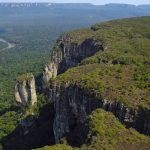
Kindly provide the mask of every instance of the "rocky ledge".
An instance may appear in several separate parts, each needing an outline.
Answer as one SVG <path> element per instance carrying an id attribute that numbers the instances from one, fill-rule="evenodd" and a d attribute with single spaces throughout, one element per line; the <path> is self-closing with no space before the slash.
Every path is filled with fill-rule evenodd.
<path id="1" fill-rule="evenodd" d="M 141 73 L 146 68 L 145 65 L 149 66 L 149 58 L 147 58 L 147 51 L 137 54 L 137 46 L 135 42 L 139 43 L 137 36 L 132 30 L 126 35 L 126 25 L 124 28 L 125 30 L 122 30 L 124 24 L 119 21 L 113 25 L 113 22 L 95 26 L 96 30 L 90 29 L 88 37 L 85 30 L 83 36 L 81 31 L 74 32 L 72 38 L 69 34 L 64 34 L 59 38 L 54 47 L 50 63 L 46 64 L 43 72 L 42 81 L 43 92 L 47 96 L 52 107 L 54 109 L 51 121 L 53 137 L 55 139 L 55 143 L 60 143 L 62 138 L 65 137 L 70 145 L 75 146 L 80 146 L 85 143 L 86 136 L 89 131 L 89 127 L 87 124 L 87 118 L 92 112 L 98 108 L 103 108 L 104 110 L 112 112 L 119 120 L 122 123 L 128 128 L 132 127 L 141 133 L 148 135 L 150 135 L 150 113 L 149 106 L 149 94 L 147 80 L 149 78 Z M 36 94 L 34 77 L 32 75 L 31 78 L 27 78 L 27 80 L 19 80 L 16 86 L 16 102 L 27 105 L 29 101 L 32 105 L 37 101 Z M 90 57 L 88 61 L 94 59 L 94 64 L 98 66 L 96 67 L 88 65 L 81 63 L 86 57 Z M 78 68 L 72 71 L 70 71 L 72 67 Z M 77 35 L 79 40 L 73 39 Z M 140 73 L 140 77 L 136 77 L 137 73 Z M 65 71 L 69 68 L 68 75 Z M 81 86 L 81 81 L 83 85 L 87 84 L 87 86 Z M 97 56 L 90 59 L 93 55 Z M 124 63 L 118 63 L 119 60 Z M 148 39 L 146 36 L 143 40 Z M 101 81 L 105 79 L 105 83 Z M 100 40 L 103 39 L 103 44 Z M 117 63 L 112 63 L 116 60 Z M 131 29 L 133 25 L 131 22 Z M 127 49 L 123 50 L 125 46 Z M 132 51 L 130 54 L 131 48 L 132 46 Z M 131 105 L 127 105 L 126 102 L 128 103 Z M 126 69 L 128 72 L 128 77 L 127 74 Z M 103 90 L 105 94 L 102 94 Z M 95 93 L 98 91 L 99 94 Z M 120 29 L 118 33 L 118 28 Z M 138 33 L 141 34 L 142 31 Z M 105 61 L 104 56 L 107 61 Z M 78 65 L 82 66 L 76 67 Z"/>
<path id="2" fill-rule="evenodd" d="M 145 134 L 150 135 L 150 113 L 149 109 L 145 109 L 141 108 L 136 109 L 129 107 L 122 102 L 118 101 L 119 100 L 113 101 L 108 100 L 104 97 L 97 97 L 96 93 L 92 92 L 92 90 L 86 90 L 82 88 L 75 83 L 73 84 L 65 82 L 65 81 L 61 84 L 57 83 L 57 74 L 60 74 L 64 72 L 68 69 L 75 66 L 79 65 L 82 60 L 93 55 L 97 52 L 104 51 L 105 49 L 101 42 L 97 42 L 91 38 L 86 39 L 79 43 L 77 42 L 72 42 L 71 36 L 63 35 L 58 40 L 54 48 L 53 53 L 51 60 L 50 69 L 47 69 L 47 65 L 42 77 L 45 77 L 48 71 L 51 72 L 47 78 L 46 82 L 50 83 L 50 87 L 48 87 L 48 92 L 49 101 L 54 104 L 55 112 L 55 116 L 54 120 L 53 125 L 54 134 L 56 143 L 60 143 L 61 138 L 65 135 L 74 135 L 73 130 L 81 125 L 85 124 L 85 118 L 92 113 L 92 111 L 98 108 L 102 108 L 113 113 L 122 123 L 126 125 L 127 128 L 133 127 L 138 131 Z M 56 79 L 53 83 L 48 81 L 52 78 L 56 78 Z M 83 142 L 80 137 L 78 143 Z M 75 135 L 78 136 L 80 135 Z"/>

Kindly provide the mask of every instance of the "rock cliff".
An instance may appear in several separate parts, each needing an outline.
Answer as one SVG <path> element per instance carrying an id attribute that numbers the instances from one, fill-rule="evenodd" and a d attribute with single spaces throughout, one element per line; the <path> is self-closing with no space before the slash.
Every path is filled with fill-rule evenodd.
<path id="1" fill-rule="evenodd" d="M 57 41 L 55 46 L 54 47 L 51 59 L 51 63 L 50 64 L 45 66 L 43 74 L 43 83 L 45 84 L 52 78 L 54 78 L 59 74 L 64 72 L 69 68 L 77 66 L 82 60 L 95 54 L 96 52 L 105 50 L 101 42 L 97 42 L 95 41 L 91 38 L 85 40 L 80 43 L 74 42 L 73 43 L 70 37 L 65 35 L 62 35 Z"/>
<path id="2" fill-rule="evenodd" d="M 61 139 L 65 137 L 68 143 L 72 146 L 80 146 L 88 142 L 86 141 L 90 126 L 87 121 L 87 119 L 97 108 L 101 108 L 106 111 L 112 112 L 119 120 L 122 123 L 128 128 L 132 127 L 141 133 L 148 135 L 150 135 L 150 112 L 149 105 L 150 107 L 149 98 L 150 95 L 149 90 L 149 59 L 147 51 L 147 47 L 150 47 L 147 36 L 147 35 L 142 39 L 148 46 L 140 53 L 141 47 L 137 44 L 140 40 L 136 37 L 141 37 L 145 35 L 141 33 L 141 24 L 137 26 L 136 18 L 135 20 L 135 24 L 140 31 L 138 34 L 133 30 L 129 31 L 120 21 L 116 22 L 112 22 L 100 25 L 96 25 L 94 31 L 93 29 L 81 31 L 76 31 L 73 33 L 63 35 L 59 38 L 54 47 L 50 63 L 46 64 L 43 72 L 42 81 L 43 93 L 48 97 L 51 108 L 53 108 L 52 114 L 50 119 L 52 138 L 57 143 L 61 143 Z M 26 106 L 29 102 L 33 105 L 36 101 L 35 83 L 34 78 L 32 75 L 31 77 L 19 80 L 16 86 L 16 101 Z M 115 138 L 110 132 L 110 137 Z M 131 28 L 133 28 L 133 23 L 131 23 Z M 126 142 L 128 143 L 129 139 L 127 138 Z M 29 134 L 30 131 L 26 133 Z M 138 47 L 139 49 L 137 54 Z"/>
<path id="3" fill-rule="evenodd" d="M 82 126 L 86 124 L 85 120 L 87 116 L 91 114 L 92 112 L 98 108 L 103 108 L 104 110 L 112 112 L 122 123 L 126 125 L 127 129 L 128 128 L 132 127 L 136 129 L 140 132 L 146 134 L 150 135 L 150 111 L 141 109 L 135 110 L 131 108 L 129 108 L 122 103 L 120 102 L 111 102 L 106 100 L 101 97 L 97 98 L 95 94 L 91 92 L 81 88 L 75 84 L 74 85 L 70 85 L 66 83 L 66 84 L 57 85 L 57 87 L 55 83 L 49 90 L 49 100 L 53 103 L 54 103 L 55 112 L 55 116 L 53 126 L 54 133 L 55 137 L 55 141 L 56 143 L 60 143 L 60 139 L 65 135 L 69 135 L 69 137 L 77 142 L 76 145 L 84 144 L 83 140 L 83 136 L 86 134 L 84 132 L 74 133 L 79 126 Z M 74 135 L 78 136 L 78 141 L 74 136 L 73 138 Z"/>
<path id="4" fill-rule="evenodd" d="M 25 74 L 27 75 L 23 75 L 19 77 L 17 83 L 15 87 L 15 94 L 16 102 L 21 105 L 24 106 L 30 105 L 34 105 L 37 101 L 36 91 L 35 84 L 35 80 L 33 75 L 31 74 Z"/>
<path id="5" fill-rule="evenodd" d="M 52 62 L 50 63 L 45 65 L 42 77 L 42 87 L 45 88 L 46 88 L 46 86 L 48 82 L 51 78 L 55 78 L 57 75 L 57 70 L 56 65 Z"/>
<path id="6" fill-rule="evenodd" d="M 79 44 L 77 43 L 72 43 L 70 38 L 66 36 L 61 36 L 57 43 L 58 43 L 60 51 L 60 58 L 61 58 L 58 62 L 58 57 L 56 53 L 53 56 L 53 61 L 56 63 L 58 63 L 58 73 L 62 73 L 68 69 L 69 68 L 73 67 L 77 65 L 84 59 L 93 55 L 97 52 L 99 51 L 103 51 L 104 49 L 101 42 L 98 43 L 91 38 L 85 40 Z"/>
<path id="7" fill-rule="evenodd" d="M 56 143 L 60 143 L 61 138 L 65 135 L 70 135 L 68 136 L 74 135 L 81 138 L 77 141 L 77 145 L 83 143 L 82 138 L 85 134 L 85 133 L 79 135 L 79 133 L 73 133 L 76 129 L 76 128 L 85 124 L 85 119 L 88 115 L 92 113 L 92 111 L 98 108 L 102 108 L 113 113 L 120 121 L 128 127 L 132 127 L 142 133 L 150 135 L 150 113 L 149 109 L 137 108 L 132 108 L 127 106 L 122 102 L 121 102 L 116 99 L 116 101 L 112 101 L 108 100 L 104 97 L 97 97 L 96 93 L 92 92 L 92 90 L 86 90 L 82 88 L 75 83 L 73 84 L 65 82 L 58 84 L 54 82 L 54 84 L 51 83 L 48 94 L 49 100 L 54 104 L 55 112 L 55 116 L 53 126 L 54 134 Z M 52 67 L 52 71 L 46 81 L 47 83 L 52 77 L 56 78 L 56 73 L 60 74 L 64 72 L 69 68 L 79 65 L 82 60 L 93 55 L 97 52 L 104 51 L 104 48 L 101 42 L 97 42 L 91 38 L 86 39 L 79 43 L 75 42 L 75 44 L 69 36 L 64 35 L 59 38 L 54 48 L 53 54 L 51 58 L 52 62 L 51 66 L 56 66 Z M 74 140 L 75 140 L 75 137 L 70 137 Z M 53 71 L 57 69 L 57 71 L 55 71 Z"/>

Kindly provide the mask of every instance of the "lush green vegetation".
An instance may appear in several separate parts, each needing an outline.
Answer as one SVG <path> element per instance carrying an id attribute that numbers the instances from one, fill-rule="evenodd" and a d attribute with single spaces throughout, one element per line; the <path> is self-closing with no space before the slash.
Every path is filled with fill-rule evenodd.
<path id="1" fill-rule="evenodd" d="M 67 150 L 75 150 L 79 149 L 84 150 L 90 149 L 88 150 L 116 150 L 114 149 L 120 150 L 118 149 L 124 150 L 132 147 L 133 150 L 144 150 L 149 148 L 150 141 L 149 137 L 143 136 L 145 135 L 140 134 L 136 131 L 132 129 L 126 129 L 116 118 L 113 114 L 109 112 L 105 112 L 105 111 L 101 109 L 98 109 L 92 113 L 88 119 L 90 128 L 89 134 L 88 136 L 90 143 L 84 145 L 79 148 L 72 148 L 65 143 L 64 144 L 56 145 L 49 147 L 48 146 L 43 148 L 37 149 L 38 150 Z"/>
<path id="2" fill-rule="evenodd" d="M 97 53 L 93 56 L 85 59 L 79 66 L 72 68 L 68 70 L 64 73 L 56 77 L 57 78 L 50 81 L 50 86 L 54 82 L 60 85 L 60 84 L 64 85 L 75 84 L 89 92 L 94 93 L 97 98 L 102 97 L 110 101 L 118 101 L 123 103 L 127 106 L 134 109 L 142 108 L 146 109 L 150 109 L 150 40 L 149 36 L 150 32 L 150 17 L 144 17 L 140 18 L 128 19 L 111 21 L 106 23 L 97 24 L 90 29 L 78 30 L 66 34 L 71 40 L 72 44 L 73 43 L 81 44 L 85 39 L 90 38 L 94 39 L 95 41 L 103 44 L 104 50 Z M 112 113 L 105 111 L 101 109 L 96 109 L 87 119 L 89 122 L 89 126 L 90 130 L 88 136 L 87 143 L 83 145 L 79 148 L 75 148 L 71 147 L 65 142 L 61 144 L 52 146 L 47 146 L 37 150 L 44 150 L 67 149 L 71 150 L 75 149 L 88 150 L 121 150 L 132 149 L 134 150 L 149 149 L 150 145 L 149 146 L 150 141 L 149 137 L 144 136 L 133 129 L 126 129 L 116 118 Z"/>
<path id="3" fill-rule="evenodd" d="M 150 101 L 149 84 L 149 80 L 147 80 L 147 76 L 145 71 L 144 73 L 142 72 L 140 75 L 140 71 L 136 69 L 140 67 L 133 65 L 124 65 L 116 64 L 118 65 L 104 64 L 89 64 L 70 69 L 65 73 L 57 77 L 57 82 L 62 82 L 60 83 L 68 82 L 71 84 L 75 84 L 75 83 L 84 89 L 88 91 L 93 93 L 94 92 L 97 98 L 102 97 L 107 100 L 110 101 L 120 101 L 126 105 L 133 108 L 143 107 L 144 108 L 150 108 Z M 146 80 L 142 79 L 140 78 L 146 78 Z M 142 74 L 143 73 L 145 75 L 142 76 Z"/>
<path id="4" fill-rule="evenodd" d="M 120 144 L 127 145 L 127 147 L 133 146 L 133 149 L 141 149 L 149 146 L 149 138 L 145 136 L 140 134 L 136 131 L 132 129 L 126 129 L 115 117 L 115 116 L 108 112 L 103 111 L 105 110 L 99 109 L 98 108 L 90 117 L 90 131 L 89 135 L 90 133 L 89 138 L 90 136 L 92 140 L 90 145 L 88 147 L 96 150 L 97 149 L 100 147 L 100 149 L 119 149 Z M 124 148 L 125 150 L 125 147 Z"/>
<path id="5" fill-rule="evenodd" d="M 109 101 L 120 101 L 129 106 L 135 108 L 141 107 L 150 109 L 150 41 L 149 37 L 150 31 L 150 17 L 140 17 L 142 18 L 127 19 L 121 20 L 117 20 L 95 25 L 89 30 L 84 35 L 84 31 L 80 30 L 69 33 L 71 34 L 66 33 L 71 39 L 76 38 L 71 42 L 79 43 L 83 41 L 88 37 L 93 38 L 97 42 L 103 43 L 104 50 L 97 53 L 93 56 L 85 59 L 81 64 L 81 66 L 70 69 L 65 73 L 57 77 L 56 81 L 63 82 L 69 82 L 72 84 L 76 83 L 85 89 L 95 93 L 98 97 L 102 96 Z M 79 36 L 81 32 L 82 36 Z"/>
<path id="6" fill-rule="evenodd" d="M 59 145 L 50 146 L 52 147 L 46 146 L 47 147 L 36 149 L 39 150 L 73 150 L 73 148 L 72 147 L 65 144 L 57 144 Z M 78 150 L 77 148 L 76 150 Z M 75 148 L 74 147 L 74 149 L 75 149 Z"/>
<path id="7" fill-rule="evenodd" d="M 113 21 L 101 24 L 98 24 L 89 29 L 74 31 L 66 34 L 71 37 L 73 43 L 77 43 L 79 44 L 87 38 L 92 38 L 97 42 L 102 42 L 106 51 L 97 53 L 95 56 L 85 59 L 82 63 L 83 66 L 71 69 L 57 78 L 57 82 L 68 82 L 72 83 L 77 82 L 79 85 L 88 90 L 93 91 L 98 95 L 99 94 L 106 96 L 106 91 L 110 91 L 106 98 L 109 100 L 119 100 L 130 106 L 135 107 L 141 106 L 149 108 L 150 104 L 149 82 L 150 80 L 149 70 L 150 60 L 150 21 L 149 17 L 142 17 L 144 18 L 130 20 L 127 19 L 123 21 Z M 32 12 L 28 13 L 25 10 L 18 14 L 13 11 L 8 13 L 0 13 L 0 37 L 10 42 L 15 44 L 16 47 L 0 52 L 0 139 L 12 132 L 15 128 L 19 120 L 24 117 L 33 113 L 38 116 L 39 109 L 45 105 L 45 98 L 39 94 L 38 98 L 38 102 L 36 106 L 29 109 L 23 117 L 15 105 L 14 94 L 14 89 L 18 76 L 31 72 L 36 76 L 40 74 L 45 63 L 49 60 L 50 54 L 50 50 L 55 40 L 60 33 L 76 28 L 87 26 L 98 21 L 114 18 L 113 16 L 104 18 L 99 16 L 99 11 L 97 14 L 93 13 L 91 17 L 86 11 L 82 17 L 81 12 L 82 8 L 76 15 L 76 11 L 71 14 L 63 9 L 58 13 L 53 12 L 52 14 L 45 13 L 37 15 L 37 11 L 33 16 Z M 58 145 L 63 149 L 73 149 L 69 146 L 64 145 Z M 6 47 L 5 43 L 0 43 L 0 49 Z M 143 141 L 139 134 L 137 135 L 139 141 Z M 98 129 L 96 132 L 103 136 Z M 92 135 L 94 128 L 90 130 Z M 24 80 L 27 76 L 22 76 Z M 147 142 L 147 137 L 143 137 Z M 135 134 L 134 130 L 131 134 Z M 58 8 L 53 10 L 58 11 Z M 116 132 L 111 134 L 116 135 Z M 54 148 L 57 149 L 57 144 Z M 129 15 L 122 15 L 125 17 Z M 112 143 L 116 142 L 110 140 Z M 131 141 L 133 140 L 131 135 Z M 106 142 L 108 142 L 106 137 Z"/>
<path id="8" fill-rule="evenodd" d="M 71 15 L 67 12 L 61 7 L 53 9 L 47 9 L 47 7 L 34 7 L 34 6 L 30 8 L 26 7 L 21 8 L 15 7 L 8 7 L 0 6 L 0 38 L 1 38 L 11 43 L 15 43 L 15 47 L 10 49 L 6 49 L 5 51 L 0 51 L 0 120 L 7 116 L 6 123 L 8 119 L 8 121 L 16 126 L 16 122 L 12 121 L 17 118 L 15 113 L 13 113 L 18 111 L 18 109 L 15 105 L 14 90 L 15 85 L 19 76 L 25 77 L 21 75 L 26 73 L 31 72 L 36 76 L 42 73 L 43 67 L 49 60 L 50 58 L 51 49 L 57 38 L 62 32 L 71 30 L 76 28 L 83 27 L 87 26 L 100 20 L 100 17 L 95 17 L 90 20 L 88 16 L 85 12 L 84 17 L 80 13 Z M 0 138 L 10 133 L 10 129 L 15 129 L 8 126 L 5 127 L 5 121 L 0 121 Z M 1 49 L 7 46 L 4 42 L 0 42 L 0 49 Z M 38 113 L 38 107 L 34 108 Z M 6 132 L 3 135 L 3 130 Z M 83 12 L 82 8 L 79 10 Z M 10 113 L 13 115 L 6 115 Z M 92 14 L 95 16 L 97 14 Z M 76 12 L 76 8 L 74 11 Z"/>
<path id="9" fill-rule="evenodd" d="M 3 42 L 0 41 L 0 50 L 7 47 L 7 44 Z"/>
<path id="10" fill-rule="evenodd" d="M 35 115 L 33 116 L 39 117 L 40 109 L 41 109 L 46 105 L 48 104 L 48 101 L 46 97 L 42 94 L 38 94 L 37 97 L 37 103 L 34 105 L 33 106 L 29 105 L 28 104 L 27 108 L 24 108 L 24 112 L 23 117 L 24 118 L 30 115 Z"/>
<path id="11" fill-rule="evenodd" d="M 18 113 L 14 111 L 11 111 L 6 113 L 0 117 L 0 139 L 1 139 L 5 136 L 11 133 L 16 127 L 19 122 L 19 121 L 21 117 L 22 116 Z"/>
<path id="12" fill-rule="evenodd" d="M 33 76 L 33 74 L 31 73 L 27 73 L 25 74 L 24 74 L 20 76 L 19 76 L 17 80 L 20 81 L 28 81 L 32 80 Z"/>

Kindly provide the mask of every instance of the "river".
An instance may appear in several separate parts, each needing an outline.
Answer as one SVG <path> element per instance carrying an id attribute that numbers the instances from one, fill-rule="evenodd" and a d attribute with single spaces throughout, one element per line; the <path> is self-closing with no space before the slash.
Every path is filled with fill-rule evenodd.
<path id="1" fill-rule="evenodd" d="M 0 49 L 0 52 L 10 49 L 16 46 L 15 45 L 15 44 L 9 42 L 1 38 L 0 37 L 0 42 L 6 43 L 7 45 L 7 47 Z"/>

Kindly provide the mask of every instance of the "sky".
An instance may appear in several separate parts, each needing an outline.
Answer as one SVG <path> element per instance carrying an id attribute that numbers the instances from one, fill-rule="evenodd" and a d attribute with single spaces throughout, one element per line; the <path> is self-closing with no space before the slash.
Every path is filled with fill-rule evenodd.
<path id="1" fill-rule="evenodd" d="M 46 2 L 61 3 L 91 3 L 93 4 L 100 5 L 108 3 L 120 3 L 133 4 L 137 5 L 142 4 L 150 4 L 150 0 L 0 0 L 0 2 Z"/>

